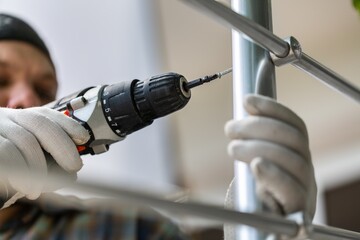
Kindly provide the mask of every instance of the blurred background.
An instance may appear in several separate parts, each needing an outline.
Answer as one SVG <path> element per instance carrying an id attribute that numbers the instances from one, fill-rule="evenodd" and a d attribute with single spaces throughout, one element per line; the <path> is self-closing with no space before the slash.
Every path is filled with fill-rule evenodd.
<path id="1" fill-rule="evenodd" d="M 132 0 L 126 1 L 64 0 L 60 1 L 32 0 L 0 0 L 0 11 L 17 15 L 29 21 L 40 33 L 48 44 L 56 65 L 60 83 L 58 96 L 61 97 L 91 85 L 108 84 L 136 78 L 143 79 L 159 73 L 172 71 L 181 73 L 189 80 L 231 68 L 231 31 L 212 18 L 176 0 Z M 80 171 L 79 179 L 167 194 L 182 188 L 186 188 L 190 200 L 222 206 L 228 185 L 233 177 L 233 162 L 226 154 L 227 140 L 222 131 L 226 121 L 232 118 L 232 79 L 228 76 L 214 82 L 193 90 L 191 100 L 184 109 L 168 117 L 160 119 L 148 128 L 132 134 L 122 142 L 112 145 L 109 152 L 96 156 L 84 156 L 84 168 Z M 291 108 L 304 119 L 308 128 L 319 193 L 315 223 L 328 224 L 360 230 L 344 225 L 344 221 L 354 222 L 353 217 L 359 222 L 360 208 L 357 204 L 360 200 L 360 109 L 359 105 L 292 66 L 284 66 L 276 70 L 278 100 Z M 360 88 L 360 14 L 354 9 L 350 0 L 344 1 L 312 0 L 294 1 L 272 0 L 274 33 L 280 37 L 294 36 L 299 40 L 305 53 L 341 75 Z M 334 213 L 335 207 L 342 210 Z M 341 206 L 348 206 L 348 212 Z M 338 224 L 338 219 L 345 219 Z"/>

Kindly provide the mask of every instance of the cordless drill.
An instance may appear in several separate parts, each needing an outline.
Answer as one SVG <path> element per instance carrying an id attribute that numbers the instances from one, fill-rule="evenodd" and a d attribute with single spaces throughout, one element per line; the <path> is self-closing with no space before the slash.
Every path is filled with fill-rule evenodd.
<path id="1" fill-rule="evenodd" d="M 226 74 L 231 72 L 231 68 L 222 72 L 196 79 L 189 82 L 182 75 L 175 73 L 167 73 L 151 77 L 143 81 L 136 79 L 129 81 L 124 81 L 111 85 L 106 85 L 86 88 L 61 99 L 48 104 L 47 106 L 62 112 L 81 123 L 90 133 L 90 139 L 85 145 L 77 146 L 80 154 L 97 154 L 102 153 L 108 150 L 110 144 L 117 142 L 124 139 L 129 134 L 150 125 L 155 119 L 165 116 L 182 108 L 187 104 L 191 96 L 190 88 L 192 88 L 221 77 Z"/>
<path id="2" fill-rule="evenodd" d="M 151 77 L 143 81 L 135 79 L 130 81 L 125 81 L 110 85 L 105 85 L 93 87 L 89 87 L 48 104 L 46 106 L 60 111 L 78 121 L 87 129 L 90 134 L 90 140 L 85 144 L 77 147 L 80 154 L 99 154 L 107 151 L 110 145 L 123 139 L 129 134 L 150 125 L 157 118 L 162 117 L 183 108 L 188 102 L 191 96 L 190 89 L 206 82 L 209 82 L 231 72 L 231 68 L 222 72 L 207 76 L 188 82 L 182 75 L 175 73 L 167 73 Z M 4 205 L 9 199 L 15 191 L 7 186 L 5 190 L 0 188 L 0 207 Z"/>

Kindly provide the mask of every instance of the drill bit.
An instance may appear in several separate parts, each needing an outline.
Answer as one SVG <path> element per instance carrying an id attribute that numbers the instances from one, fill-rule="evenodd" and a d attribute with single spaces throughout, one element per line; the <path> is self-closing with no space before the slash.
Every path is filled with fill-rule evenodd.
<path id="1" fill-rule="evenodd" d="M 203 84 L 207 82 L 209 82 L 216 79 L 220 79 L 223 76 L 231 72 L 232 72 L 232 67 L 221 72 L 215 73 L 217 74 L 209 75 L 205 76 L 191 81 L 189 82 L 184 86 L 186 90 L 188 90 L 195 87 Z"/>

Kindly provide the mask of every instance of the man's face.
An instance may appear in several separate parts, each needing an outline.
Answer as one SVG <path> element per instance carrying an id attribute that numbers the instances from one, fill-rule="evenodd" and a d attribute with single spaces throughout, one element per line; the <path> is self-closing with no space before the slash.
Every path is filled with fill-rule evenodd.
<path id="1" fill-rule="evenodd" d="M 0 107 L 21 108 L 25 108 L 42 105 L 50 102 L 55 99 L 57 88 L 57 83 L 55 71 L 47 57 L 39 50 L 33 46 L 24 42 L 18 41 L 2 41 L 0 43 Z"/>

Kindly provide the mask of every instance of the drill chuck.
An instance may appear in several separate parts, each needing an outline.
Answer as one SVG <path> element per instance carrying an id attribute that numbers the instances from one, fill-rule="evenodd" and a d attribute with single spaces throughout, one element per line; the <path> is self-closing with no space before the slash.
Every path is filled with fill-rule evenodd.
<path id="1" fill-rule="evenodd" d="M 176 73 L 165 73 L 167 74 L 158 75 L 142 81 L 136 79 L 129 82 L 122 82 L 107 86 L 103 90 L 101 97 L 102 107 L 108 124 L 117 135 L 124 137 L 129 134 L 151 124 L 154 119 L 165 116 L 182 108 L 187 104 L 191 96 L 190 90 L 185 89 L 187 82 L 185 78 L 181 75 Z"/>

